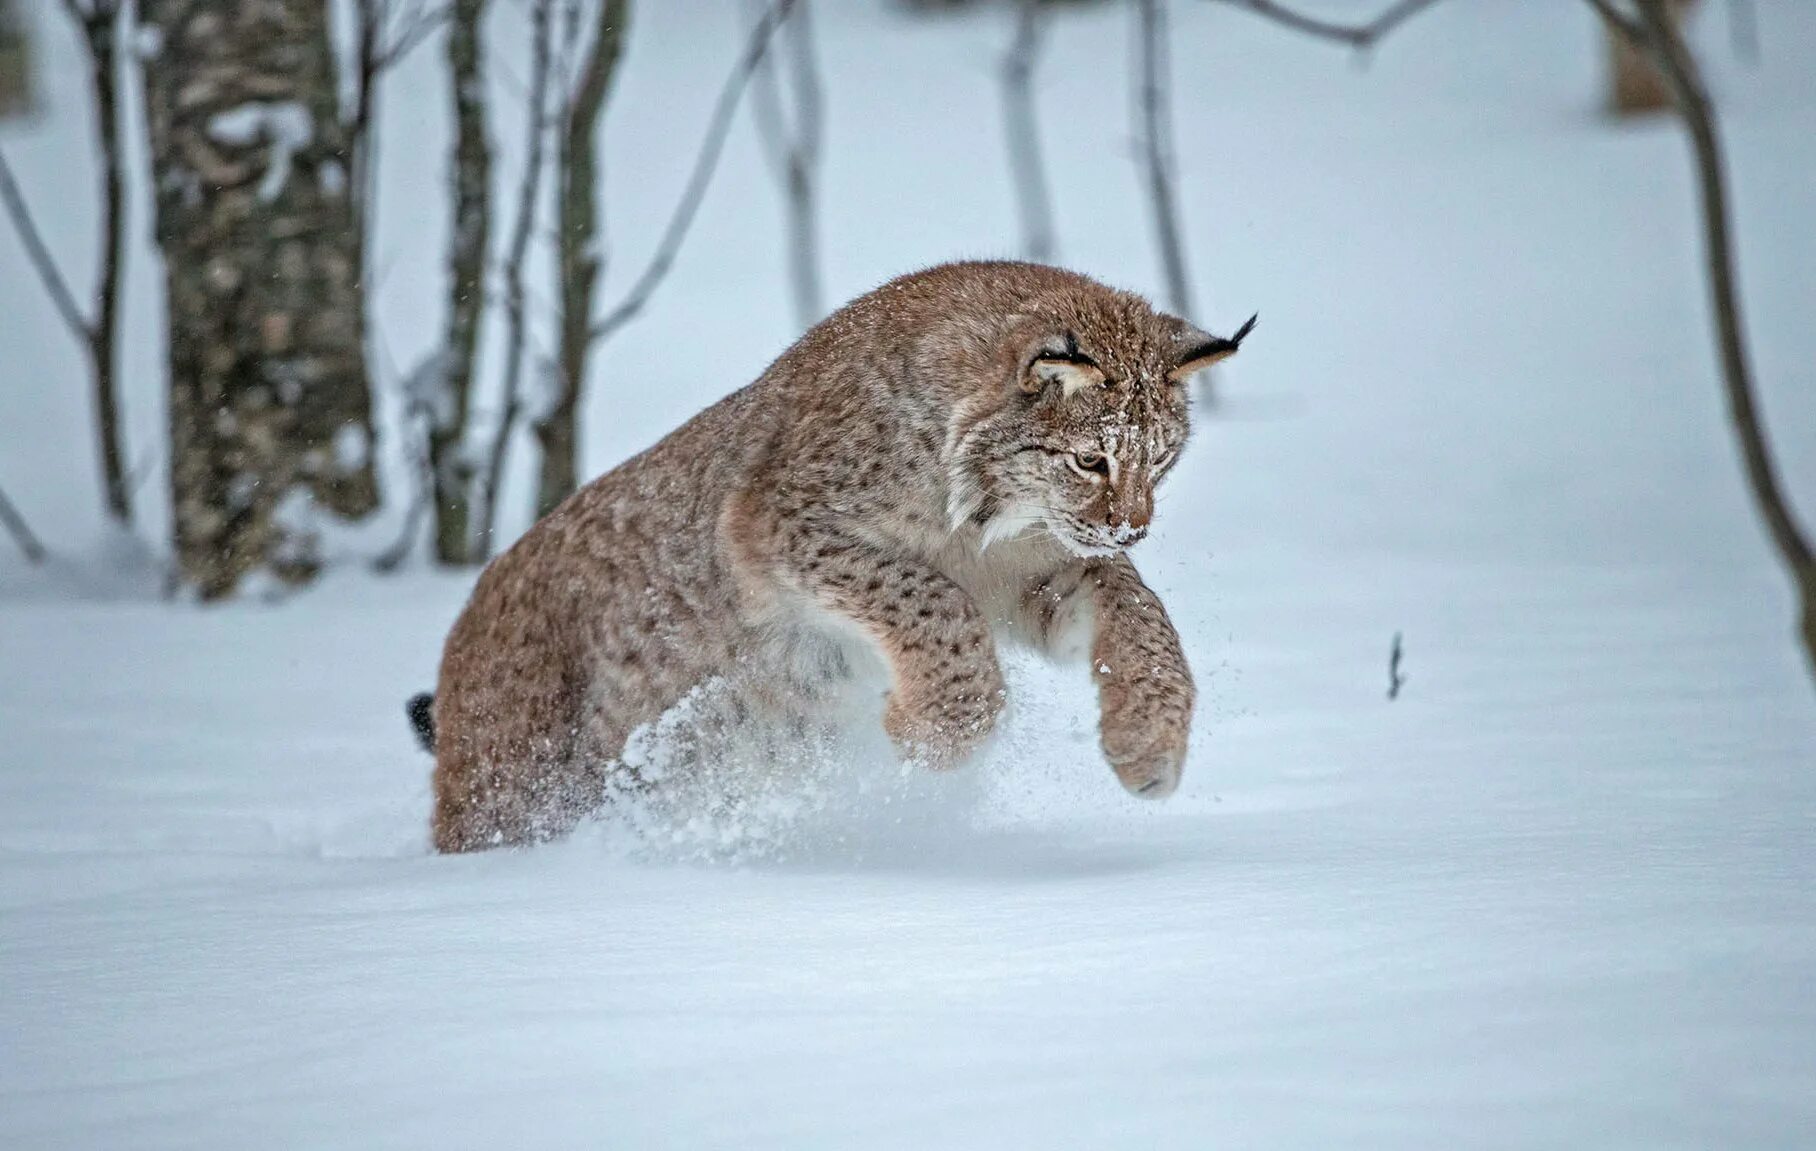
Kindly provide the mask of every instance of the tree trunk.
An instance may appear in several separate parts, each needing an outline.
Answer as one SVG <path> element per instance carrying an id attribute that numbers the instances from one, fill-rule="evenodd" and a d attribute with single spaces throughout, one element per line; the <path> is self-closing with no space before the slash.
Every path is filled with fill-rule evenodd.
<path id="1" fill-rule="evenodd" d="M 476 469 L 465 448 L 478 343 L 486 303 L 485 278 L 491 231 L 491 149 L 488 131 L 483 29 L 488 0 L 455 0 L 449 16 L 448 55 L 455 124 L 452 227 L 449 250 L 450 288 L 441 382 L 430 413 L 429 451 L 435 513 L 435 555 L 442 564 L 465 564 L 476 558 L 472 529 L 472 492 Z"/>
<path id="2" fill-rule="evenodd" d="M 207 600 L 231 595 L 244 577 L 259 571 L 293 584 L 311 579 L 320 566 L 317 509 L 353 519 L 377 506 L 369 388 L 363 346 L 362 240 L 355 228 L 344 126 L 339 118 L 326 5 L 317 0 L 142 0 L 142 22 L 159 48 L 145 60 L 144 77 L 156 200 L 156 236 L 164 257 L 168 316 L 173 534 L 180 578 Z"/>
<path id="3" fill-rule="evenodd" d="M 542 451 L 536 515 L 545 516 L 577 488 L 578 480 L 576 421 L 591 352 L 594 300 L 601 265 L 597 215 L 598 179 L 597 138 L 599 121 L 608 102 L 627 34 L 630 0 L 603 0 L 598 10 L 597 26 L 581 69 L 580 80 L 564 118 L 558 156 L 558 288 L 561 310 L 558 376 L 554 401 L 534 428 Z"/>

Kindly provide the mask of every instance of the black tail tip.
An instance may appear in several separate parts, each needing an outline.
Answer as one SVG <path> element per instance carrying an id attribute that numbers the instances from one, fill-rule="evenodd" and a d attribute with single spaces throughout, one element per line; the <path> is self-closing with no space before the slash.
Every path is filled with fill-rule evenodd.
<path id="1" fill-rule="evenodd" d="M 435 729 L 433 713 L 434 698 L 431 693 L 423 692 L 411 697 L 406 704 L 406 715 L 421 747 L 427 752 L 433 753 L 435 749 Z"/>

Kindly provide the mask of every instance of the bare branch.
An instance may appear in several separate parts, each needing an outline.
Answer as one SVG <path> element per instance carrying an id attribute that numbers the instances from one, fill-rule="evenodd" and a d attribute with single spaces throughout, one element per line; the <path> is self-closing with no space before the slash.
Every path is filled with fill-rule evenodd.
<path id="1" fill-rule="evenodd" d="M 1176 197 L 1170 110 L 1169 63 L 1166 53 L 1167 35 L 1163 0 L 1137 0 L 1138 34 L 1138 86 L 1139 134 L 1142 144 L 1157 243 L 1167 286 L 1168 306 L 1178 315 L 1190 317 L 1193 310 Z"/>
<path id="2" fill-rule="evenodd" d="M 7 496 L 4 489 L 0 489 L 0 525 L 4 525 L 28 561 L 34 565 L 42 563 L 47 556 L 46 550 Z"/>
<path id="3" fill-rule="evenodd" d="M 1435 4 L 1438 0 L 1397 0 L 1373 20 L 1359 25 L 1342 24 L 1305 15 L 1273 0 L 1220 0 L 1220 2 L 1235 6 L 1299 32 L 1359 49 L 1366 49 L 1422 10 Z"/>
<path id="4" fill-rule="evenodd" d="M 126 142 L 120 114 L 120 47 L 126 21 L 120 0 L 96 0 L 85 6 L 66 0 L 64 7 L 78 27 L 89 65 L 100 188 L 98 254 L 92 320 L 86 317 L 39 234 L 4 156 L 0 156 L 0 194 L 53 303 L 83 347 L 88 360 L 90 389 L 95 407 L 95 430 L 102 468 L 102 488 L 107 515 L 123 525 L 131 522 L 131 494 L 125 471 L 119 403 L 115 386 L 116 350 L 128 247 L 125 237 L 125 192 Z"/>
<path id="5" fill-rule="evenodd" d="M 821 149 L 824 123 L 824 89 L 820 78 L 811 29 L 809 0 L 798 0 L 794 11 L 785 17 L 791 46 L 791 60 L 794 66 L 793 79 L 799 116 L 796 126 L 800 150 L 813 163 L 817 164 Z"/>
<path id="6" fill-rule="evenodd" d="M 86 344 L 92 337 L 92 324 L 86 319 L 44 242 L 20 190 L 4 153 L 0 151 L 0 202 L 4 204 L 23 245 L 57 311 L 75 336 Z"/>
<path id="7" fill-rule="evenodd" d="M 1016 189 L 1023 233 L 1023 250 L 1029 259 L 1043 262 L 1053 259 L 1056 247 L 1051 197 L 1044 167 L 1036 105 L 1032 89 L 1033 74 L 1044 45 L 1047 6 L 1043 0 L 1018 0 L 1014 38 L 1000 62 L 1005 134 L 1012 179 Z"/>
<path id="8" fill-rule="evenodd" d="M 773 173 L 785 192 L 788 218 L 790 277 L 798 325 L 804 329 L 819 319 L 822 311 L 818 259 L 815 182 L 823 127 L 823 95 L 814 54 L 807 0 L 801 0 L 783 25 L 792 66 L 789 88 L 794 104 L 793 123 L 783 110 L 783 94 L 773 51 L 762 54 L 753 75 L 753 116 Z"/>
<path id="9" fill-rule="evenodd" d="M 1638 0 L 1641 41 L 1670 85 L 1691 143 L 1697 170 L 1710 298 L 1729 413 L 1742 453 L 1744 469 L 1757 510 L 1797 588 L 1801 602 L 1801 635 L 1812 674 L 1816 676 L 1816 554 L 1791 508 L 1783 487 L 1758 407 L 1745 338 L 1727 196 L 1725 164 L 1714 111 L 1695 61 L 1684 42 L 1665 0 Z M 1606 0 L 1589 0 L 1601 10 Z"/>
<path id="10" fill-rule="evenodd" d="M 396 0 L 357 0 L 352 109 L 347 118 L 351 178 L 356 225 L 366 249 L 376 228 L 378 192 L 378 117 L 382 81 L 386 74 L 451 19 L 451 7 L 428 8 L 428 0 L 411 0 L 401 11 Z M 362 250 L 362 260 L 370 254 Z"/>
<path id="11" fill-rule="evenodd" d="M 506 320 L 505 378 L 499 421 L 488 449 L 487 463 L 481 475 L 480 502 L 475 540 L 480 556 L 490 556 L 496 519 L 498 492 L 512 434 L 521 410 L 520 396 L 527 323 L 524 269 L 541 194 L 545 142 L 549 129 L 547 106 L 552 47 L 550 28 L 553 0 L 536 0 L 531 11 L 532 60 L 527 100 L 526 155 L 519 185 L 517 208 L 504 268 Z"/>
<path id="12" fill-rule="evenodd" d="M 583 38 L 578 18 L 580 4 L 570 0 L 564 56 L 571 56 L 579 43 L 587 45 L 574 62 L 578 77 L 562 107 L 556 167 L 557 200 L 555 236 L 558 350 L 551 377 L 552 401 L 542 406 L 533 427 L 541 453 L 536 500 L 538 515 L 551 511 L 579 485 L 577 417 L 595 343 L 590 336 L 595 294 L 606 260 L 600 205 L 601 170 L 598 128 L 614 89 L 628 37 L 630 0 L 602 0 L 595 6 L 593 35 Z"/>
<path id="13" fill-rule="evenodd" d="M 95 112 L 96 146 L 101 169 L 101 202 L 98 268 L 96 275 L 94 319 L 89 330 L 91 389 L 96 415 L 96 432 L 102 467 L 104 498 L 108 514 L 121 525 L 132 522 L 131 487 L 126 473 L 124 437 L 116 379 L 122 304 L 130 246 L 126 234 L 126 172 L 129 162 L 128 130 L 123 126 L 120 94 L 122 39 L 129 29 L 123 5 L 116 0 L 96 0 L 93 18 L 82 27 L 89 57 Z"/>
<path id="14" fill-rule="evenodd" d="M 641 311 L 672 266 L 713 175 L 744 90 L 780 22 L 786 18 L 797 0 L 777 0 L 754 28 L 744 49 L 723 85 L 688 180 L 651 259 L 619 304 L 590 328 L 594 341 L 607 339 Z"/>

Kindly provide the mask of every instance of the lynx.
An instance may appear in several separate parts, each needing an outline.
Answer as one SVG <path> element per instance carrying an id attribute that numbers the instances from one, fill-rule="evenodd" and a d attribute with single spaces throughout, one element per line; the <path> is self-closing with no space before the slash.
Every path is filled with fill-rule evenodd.
<path id="1" fill-rule="evenodd" d="M 899 278 L 850 303 L 807 332 L 753 383 L 704 411 L 648 450 L 582 488 L 485 569 L 446 642 L 436 694 L 412 701 L 412 720 L 436 756 L 432 832 L 437 849 L 457 853 L 562 835 L 603 803 L 605 780 L 633 731 L 652 723 L 705 682 L 717 685 L 731 722 L 813 715 L 868 657 L 887 672 L 874 695 L 884 729 L 904 758 L 937 769 L 958 763 L 986 737 L 1006 703 L 997 640 L 1021 641 L 1056 657 L 1085 653 L 1099 694 L 1101 750 L 1123 786 L 1140 797 L 1165 797 L 1178 786 L 1196 687 L 1172 621 L 1125 553 L 1149 531 L 1156 486 L 1174 465 L 1189 433 L 1186 378 L 1234 352 L 1255 322 L 1217 339 L 1129 294 L 1060 269 L 1008 261 L 943 265 Z"/>

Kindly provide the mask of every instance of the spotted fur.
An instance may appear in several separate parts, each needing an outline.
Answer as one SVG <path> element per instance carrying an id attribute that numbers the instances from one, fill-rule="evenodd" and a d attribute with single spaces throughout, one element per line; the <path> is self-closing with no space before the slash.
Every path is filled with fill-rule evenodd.
<path id="1" fill-rule="evenodd" d="M 447 640 L 434 705 L 434 843 L 445 852 L 517 844 L 562 833 L 598 806 L 628 736 L 709 681 L 727 723 L 801 719 L 825 712 L 867 661 L 884 672 L 880 722 L 905 756 L 936 769 L 958 762 L 987 735 L 1005 704 L 997 641 L 1016 637 L 1053 654 L 1088 652 L 1101 703 L 1101 748 L 1124 786 L 1142 796 L 1165 796 L 1178 785 L 1195 686 L 1171 621 L 1124 553 L 1148 532 L 1157 485 L 1185 445 L 1190 427 L 1182 373 L 1233 348 L 1140 299 L 1057 268 L 1006 262 L 951 264 L 902 277 L 856 300 L 809 331 L 756 380 L 574 495 L 489 566 Z"/>

